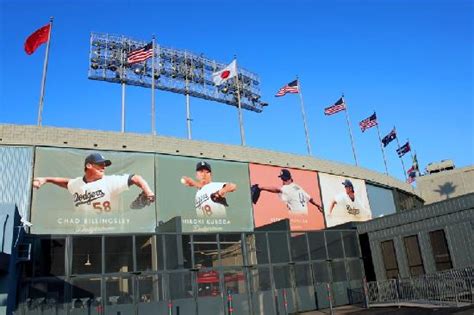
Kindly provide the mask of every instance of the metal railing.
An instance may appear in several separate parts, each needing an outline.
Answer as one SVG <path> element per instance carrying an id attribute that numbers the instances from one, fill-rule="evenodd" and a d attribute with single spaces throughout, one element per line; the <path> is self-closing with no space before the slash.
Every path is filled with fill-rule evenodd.
<path id="1" fill-rule="evenodd" d="M 368 304 L 400 304 L 404 303 L 423 304 L 427 304 L 443 306 L 459 306 L 463 305 L 474 304 L 474 267 L 469 267 L 463 269 L 453 270 L 404 279 L 395 279 L 380 281 L 368 282 L 366 288 Z"/>

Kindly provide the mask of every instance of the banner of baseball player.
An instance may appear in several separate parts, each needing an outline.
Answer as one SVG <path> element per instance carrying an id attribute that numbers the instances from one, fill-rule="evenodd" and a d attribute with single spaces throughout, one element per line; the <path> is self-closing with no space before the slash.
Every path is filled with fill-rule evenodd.
<path id="1" fill-rule="evenodd" d="M 252 207 L 250 197 L 250 186 L 248 172 L 248 165 L 244 163 L 182 157 L 161 155 L 156 155 L 156 181 L 158 204 L 158 220 L 165 222 L 174 217 L 180 216 L 181 218 L 183 232 L 208 232 L 231 231 L 253 231 Z"/>
<path id="2" fill-rule="evenodd" d="M 372 215 L 367 195 L 367 192 L 365 182 L 362 180 L 327 174 L 319 173 L 319 179 L 321 188 L 321 192 L 323 201 L 327 227 L 330 227 L 344 223 L 354 221 L 365 221 L 371 219 Z"/>
<path id="3" fill-rule="evenodd" d="M 319 189 L 317 172 L 313 171 L 284 168 L 279 167 L 255 164 L 249 164 L 251 184 L 252 200 L 254 204 L 254 212 L 255 226 L 258 227 L 284 219 L 290 219 L 290 230 L 315 230 L 324 228 L 324 219 L 321 204 L 321 199 Z"/>
<path id="4" fill-rule="evenodd" d="M 144 232 L 154 232 L 156 224 L 154 175 L 154 154 L 119 152 L 100 152 L 87 150 L 73 149 L 37 148 L 36 153 L 33 184 L 34 189 L 33 193 L 31 213 L 32 233 L 43 234 L 74 234 Z"/>

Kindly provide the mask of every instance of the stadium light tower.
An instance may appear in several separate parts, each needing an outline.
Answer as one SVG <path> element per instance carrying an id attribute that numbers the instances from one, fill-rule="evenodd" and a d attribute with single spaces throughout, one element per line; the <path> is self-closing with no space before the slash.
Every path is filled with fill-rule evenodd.
<path id="1" fill-rule="evenodd" d="M 187 51 L 168 48 L 155 44 L 154 61 L 155 68 L 152 72 L 152 58 L 140 63 L 127 64 L 127 56 L 129 52 L 145 46 L 148 42 L 135 40 L 122 36 L 97 33 L 91 33 L 88 79 L 98 80 L 125 85 L 131 85 L 151 88 L 154 79 L 154 88 L 166 91 L 218 102 L 233 106 L 238 107 L 237 91 L 240 91 L 241 108 L 260 113 L 267 104 L 261 100 L 261 95 L 259 87 L 260 79 L 256 74 L 239 67 L 238 72 L 238 78 L 233 78 L 217 88 L 212 79 L 212 73 L 222 69 L 227 65 Z M 188 123 L 191 118 L 187 117 Z M 155 74 L 153 79 L 151 74 Z"/>

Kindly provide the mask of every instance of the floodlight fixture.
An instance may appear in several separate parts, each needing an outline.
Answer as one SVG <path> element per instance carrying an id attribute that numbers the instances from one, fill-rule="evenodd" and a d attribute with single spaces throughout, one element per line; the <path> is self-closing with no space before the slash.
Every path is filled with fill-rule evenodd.
<path id="1" fill-rule="evenodd" d="M 212 73 L 226 67 L 228 63 L 221 63 L 208 59 L 201 54 L 155 45 L 154 58 L 155 69 L 152 69 L 152 57 L 140 63 L 140 67 L 128 64 L 127 57 L 130 52 L 146 45 L 150 41 L 140 41 L 125 37 L 106 34 L 92 33 L 90 45 L 89 71 L 88 75 L 89 79 L 151 88 L 153 79 L 156 89 L 167 91 L 218 102 L 238 107 L 238 103 L 232 92 L 237 91 L 236 78 L 230 78 L 224 88 L 216 86 L 212 79 Z M 255 74 L 240 67 L 238 68 L 239 76 L 238 80 L 240 94 L 241 108 L 260 113 L 264 108 L 259 87 L 260 78 Z"/>

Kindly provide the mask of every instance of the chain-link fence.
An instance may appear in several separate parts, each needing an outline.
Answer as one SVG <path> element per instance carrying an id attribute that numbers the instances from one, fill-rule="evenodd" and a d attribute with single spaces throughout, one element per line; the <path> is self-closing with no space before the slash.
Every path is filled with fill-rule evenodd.
<path id="1" fill-rule="evenodd" d="M 395 279 L 380 281 L 368 282 L 367 286 L 368 304 L 396 304 L 405 303 L 428 304 L 452 306 L 453 305 L 459 306 L 469 304 L 474 304 L 474 267 L 469 267 L 463 269 L 446 271 L 412 278 L 402 279 Z"/>

